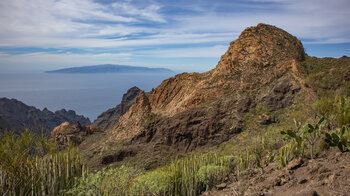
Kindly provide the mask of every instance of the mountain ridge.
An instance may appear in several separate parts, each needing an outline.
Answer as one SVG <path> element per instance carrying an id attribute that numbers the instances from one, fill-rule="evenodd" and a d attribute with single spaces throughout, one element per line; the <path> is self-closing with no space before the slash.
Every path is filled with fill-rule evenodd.
<path id="1" fill-rule="evenodd" d="M 68 110 L 63 109 L 53 112 L 45 108 L 42 110 L 38 109 L 33 106 L 29 106 L 20 101 L 16 99 L 0 98 L 0 131 L 8 130 L 10 131 L 15 130 L 16 132 L 20 132 L 27 128 L 32 131 L 40 133 L 42 127 L 45 135 L 49 135 L 52 129 L 57 126 L 64 122 L 76 123 L 79 122 L 84 125 L 91 123 L 89 119 L 81 115 L 77 115 L 73 110 Z"/>

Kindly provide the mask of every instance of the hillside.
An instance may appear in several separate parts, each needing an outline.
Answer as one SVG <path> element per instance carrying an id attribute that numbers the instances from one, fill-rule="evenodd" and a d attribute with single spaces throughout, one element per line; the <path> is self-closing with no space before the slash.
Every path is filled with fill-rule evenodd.
<path id="1" fill-rule="evenodd" d="M 15 99 L 1 98 L 0 101 L 0 131 L 9 130 L 15 130 L 18 132 L 24 131 L 24 128 L 29 128 L 34 132 L 41 133 L 41 127 L 46 135 L 50 135 L 51 130 L 55 127 L 66 121 L 71 123 L 75 123 L 79 122 L 84 125 L 91 123 L 89 119 L 77 114 L 72 110 L 67 111 L 64 109 L 53 112 L 46 108 L 42 110 L 42 111 L 32 106 L 29 106 Z"/>
<path id="2" fill-rule="evenodd" d="M 113 130 L 107 133 L 104 139 L 98 140 L 87 140 L 81 144 L 82 152 L 87 153 L 89 165 L 97 165 L 114 163 L 118 165 L 122 162 L 143 159 L 142 165 L 147 168 L 153 168 L 160 164 L 173 154 L 186 153 L 206 147 L 212 147 L 220 144 L 246 130 L 245 117 L 250 110 L 262 105 L 268 107 L 271 112 L 277 112 L 292 105 L 296 101 L 295 98 L 305 97 L 305 102 L 311 102 L 316 100 L 316 95 L 309 88 L 304 85 L 304 76 L 298 70 L 306 56 L 301 42 L 296 38 L 283 30 L 273 26 L 262 24 L 255 27 L 251 27 L 244 30 L 237 40 L 233 41 L 227 51 L 222 57 L 216 68 L 205 73 L 185 73 L 177 75 L 164 81 L 148 94 L 141 92 L 131 107 L 119 120 Z M 260 121 L 264 126 L 275 123 L 279 120 L 275 116 L 266 115 Z"/>
<path id="3" fill-rule="evenodd" d="M 94 65 L 90 66 L 74 67 L 55 70 L 47 71 L 44 73 L 95 73 L 173 73 L 173 71 L 169 69 L 163 68 L 153 68 L 137 66 L 116 65 L 109 64 L 106 64 L 102 65 Z"/>

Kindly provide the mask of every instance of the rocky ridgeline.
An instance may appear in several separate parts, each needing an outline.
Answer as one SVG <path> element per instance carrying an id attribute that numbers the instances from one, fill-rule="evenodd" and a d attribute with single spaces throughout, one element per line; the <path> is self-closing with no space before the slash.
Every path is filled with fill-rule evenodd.
<path id="1" fill-rule="evenodd" d="M 90 120 L 81 115 L 77 115 L 74 110 L 70 110 L 66 111 L 65 109 L 59 110 L 55 112 L 52 112 L 46 108 L 42 110 L 42 111 L 32 106 L 29 106 L 15 99 L 1 98 L 0 101 L 0 130 L 14 130 L 20 132 L 27 128 L 34 132 L 40 133 L 42 128 L 46 135 L 50 135 L 51 130 L 55 127 L 66 121 L 70 123 L 75 123 L 79 122 L 83 125 L 90 124 Z"/>

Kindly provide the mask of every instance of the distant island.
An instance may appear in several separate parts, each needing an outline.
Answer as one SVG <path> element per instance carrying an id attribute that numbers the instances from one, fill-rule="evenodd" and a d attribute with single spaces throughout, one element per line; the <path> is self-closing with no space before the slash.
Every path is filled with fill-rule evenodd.
<path id="1" fill-rule="evenodd" d="M 166 68 L 153 68 L 138 66 L 115 65 L 111 64 L 104 64 L 102 65 L 94 65 L 90 66 L 74 67 L 61 69 L 48 71 L 45 71 L 45 73 L 175 73 L 171 70 Z"/>

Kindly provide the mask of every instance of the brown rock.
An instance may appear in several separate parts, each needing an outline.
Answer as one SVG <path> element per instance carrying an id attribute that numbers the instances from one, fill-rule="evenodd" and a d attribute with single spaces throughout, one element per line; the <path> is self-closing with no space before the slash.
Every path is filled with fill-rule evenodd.
<path id="1" fill-rule="evenodd" d="M 299 184 L 303 184 L 307 182 L 307 179 L 304 178 L 298 181 Z"/>
<path id="2" fill-rule="evenodd" d="M 297 168 L 301 166 L 303 163 L 302 157 L 301 159 L 300 157 L 295 159 L 294 159 L 290 162 L 288 163 L 287 168 L 288 170 L 292 170 Z"/>
<path id="3" fill-rule="evenodd" d="M 227 187 L 227 184 L 225 183 L 221 183 L 223 184 L 216 185 L 216 188 L 219 190 L 221 190 Z"/>
<path id="4" fill-rule="evenodd" d="M 69 122 L 65 122 L 60 125 L 54 128 L 52 132 L 51 133 L 51 139 L 56 143 L 57 143 L 60 148 L 63 148 L 69 145 L 78 145 L 83 141 L 84 141 L 86 136 L 90 135 L 96 132 L 102 131 L 98 128 L 91 126 L 93 125 L 88 125 L 82 126 L 80 123 L 71 125 Z"/>

